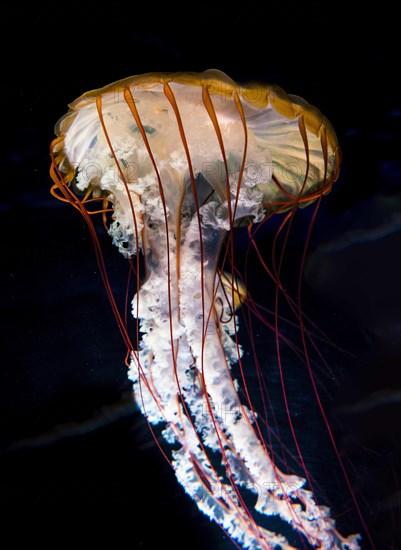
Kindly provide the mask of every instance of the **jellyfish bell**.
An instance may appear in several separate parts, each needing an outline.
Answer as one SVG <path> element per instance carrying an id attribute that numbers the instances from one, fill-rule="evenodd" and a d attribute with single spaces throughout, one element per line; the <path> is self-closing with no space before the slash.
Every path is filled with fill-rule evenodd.
<path id="1" fill-rule="evenodd" d="M 284 536 L 256 520 L 254 515 L 278 516 L 299 533 L 301 546 L 359 549 L 358 535 L 343 536 L 337 531 L 329 509 L 318 504 L 306 470 L 304 477 L 279 470 L 263 435 L 257 411 L 253 408 L 244 377 L 235 381 L 231 367 L 242 363 L 236 311 L 248 298 L 246 289 L 236 273 L 233 233 L 236 226 L 245 223 L 251 236 L 253 224 L 264 223 L 274 214 L 285 213 L 282 227 L 290 223 L 296 209 L 317 200 L 330 190 L 339 173 L 340 153 L 333 127 L 319 111 L 297 96 L 288 95 L 280 88 L 259 83 L 237 84 L 218 70 L 201 73 L 152 73 L 132 77 L 80 96 L 56 126 L 57 137 L 51 145 L 53 194 L 77 208 L 87 221 L 93 237 L 102 276 L 129 353 L 129 372 L 137 403 L 151 426 L 159 425 L 166 443 L 175 446 L 168 456 L 180 484 L 205 514 L 218 523 L 235 542 L 246 548 L 293 548 Z M 101 214 L 115 245 L 134 264 L 138 278 L 131 308 L 137 321 L 135 347 L 113 298 L 92 220 L 93 214 Z M 279 269 L 265 268 L 281 293 Z M 258 495 L 254 507 L 243 496 L 244 489 Z M 145 276 L 139 276 L 143 260 Z M 237 390 L 242 382 L 242 395 Z"/>

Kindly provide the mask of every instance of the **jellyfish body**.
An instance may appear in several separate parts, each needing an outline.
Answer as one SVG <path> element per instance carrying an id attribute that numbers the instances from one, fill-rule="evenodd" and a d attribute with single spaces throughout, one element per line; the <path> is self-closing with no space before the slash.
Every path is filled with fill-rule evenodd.
<path id="1" fill-rule="evenodd" d="M 258 523 L 240 491 L 244 488 L 259 495 L 253 510 L 267 516 L 278 516 L 290 525 L 314 547 L 359 549 L 358 536 L 341 537 L 327 507 L 319 506 L 305 478 L 281 472 L 275 464 L 259 428 L 257 414 L 248 398 L 241 398 L 230 368 L 242 360 L 235 309 L 247 298 L 234 270 L 233 228 L 240 223 L 258 223 L 276 213 L 290 212 L 329 191 L 339 172 L 339 150 L 333 128 L 320 112 L 296 96 L 289 96 L 279 88 L 260 84 L 237 85 L 218 70 L 203 73 L 149 74 L 131 78 L 87 94 L 76 100 L 55 128 L 59 137 L 52 144 L 54 191 L 79 209 L 90 223 L 88 208 L 91 200 L 104 202 L 103 212 L 112 209 L 112 222 L 108 228 L 113 241 L 127 258 L 143 256 L 145 275 L 132 300 L 133 314 L 138 321 L 139 349 L 130 348 L 129 376 L 133 383 L 136 401 L 151 425 L 161 425 L 165 441 L 175 447 L 169 458 L 178 480 L 202 511 L 221 526 L 243 548 L 292 548 L 284 536 Z M 224 275 L 218 266 L 222 255 L 233 269 Z M 81 201 L 73 191 L 73 185 L 86 196 Z"/>

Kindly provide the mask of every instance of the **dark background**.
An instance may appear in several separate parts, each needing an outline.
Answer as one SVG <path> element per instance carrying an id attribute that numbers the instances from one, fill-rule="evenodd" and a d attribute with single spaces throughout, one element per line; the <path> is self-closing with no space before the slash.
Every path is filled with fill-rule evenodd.
<path id="1" fill-rule="evenodd" d="M 46 8 L 18 1 L 3 6 L 2 61 L 3 90 L 2 131 L 4 154 L 0 203 L 2 248 L 1 277 L 2 350 L 0 375 L 1 439 L 0 499 L 3 505 L 2 524 L 12 535 L 11 549 L 26 541 L 57 546 L 65 540 L 93 545 L 110 539 L 112 548 L 123 543 L 135 548 L 230 548 L 232 543 L 189 502 L 153 443 L 143 419 L 134 409 L 123 361 L 125 352 L 101 283 L 87 229 L 79 215 L 50 196 L 49 148 L 56 120 L 66 112 L 67 104 L 83 93 L 127 76 L 152 71 L 200 71 L 217 67 L 237 81 L 258 80 L 273 82 L 315 104 L 334 123 L 344 155 L 340 181 L 324 202 L 314 234 L 305 277 L 305 291 L 319 323 L 337 343 L 352 350 L 352 360 L 344 357 L 341 386 L 333 391 L 332 409 L 338 411 L 343 430 L 339 435 L 340 450 L 351 466 L 352 480 L 377 548 L 399 549 L 401 520 L 400 441 L 400 191 L 401 171 L 399 131 L 401 108 L 399 91 L 396 16 L 384 2 L 351 13 L 346 7 L 312 2 L 291 2 L 187 4 L 185 8 L 151 5 L 147 9 L 124 3 L 54 4 Z M 124 264 L 103 235 L 104 246 L 117 296 L 121 298 L 118 275 Z"/>

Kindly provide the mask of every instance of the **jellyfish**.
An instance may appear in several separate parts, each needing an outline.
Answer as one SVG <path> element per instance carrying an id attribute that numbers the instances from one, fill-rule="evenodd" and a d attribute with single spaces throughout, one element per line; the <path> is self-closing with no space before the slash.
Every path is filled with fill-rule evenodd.
<path id="1" fill-rule="evenodd" d="M 186 493 L 195 501 L 199 509 L 223 529 L 237 546 L 252 549 L 294 549 L 285 534 L 275 531 L 275 516 L 299 534 L 299 547 L 353 550 L 359 548 L 359 534 L 340 535 L 329 508 L 318 503 L 308 471 L 304 466 L 304 475 L 281 471 L 265 434 L 263 417 L 253 404 L 243 367 L 243 352 L 238 310 L 251 299 L 237 267 L 235 256 L 235 234 L 239 227 L 245 230 L 268 276 L 275 282 L 277 296 L 283 295 L 297 318 L 305 350 L 309 336 L 299 300 L 291 300 L 280 280 L 282 256 L 268 266 L 256 245 L 254 229 L 281 215 L 278 233 L 284 235 L 298 208 L 322 201 L 339 175 L 340 151 L 332 125 L 314 106 L 276 86 L 255 82 L 237 84 L 221 71 L 211 70 L 201 73 L 149 73 L 128 78 L 78 97 L 56 125 L 57 138 L 51 143 L 52 194 L 74 206 L 86 220 L 93 238 L 100 271 L 127 350 L 128 376 L 132 382 L 135 398 L 152 431 L 159 429 L 166 444 L 161 449 Z M 127 259 L 135 280 L 131 309 L 136 323 L 131 335 L 113 296 L 96 231 L 95 216 L 100 216 L 113 242 Z M 281 362 L 280 346 L 282 342 L 277 310 L 271 325 L 276 337 L 278 368 Z M 251 503 L 245 492 L 258 496 Z"/>

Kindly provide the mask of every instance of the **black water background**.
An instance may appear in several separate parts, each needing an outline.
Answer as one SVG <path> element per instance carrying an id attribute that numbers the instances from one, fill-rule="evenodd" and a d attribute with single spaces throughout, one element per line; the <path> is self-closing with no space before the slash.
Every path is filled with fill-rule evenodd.
<path id="1" fill-rule="evenodd" d="M 181 23 L 171 7 L 142 10 L 119 3 L 105 9 L 94 3 L 41 7 L 18 1 L 3 8 L 5 25 L 12 29 L 12 39 L 3 45 L 3 139 L 5 147 L 1 202 L 2 244 L 1 296 L 2 318 L 1 401 L 2 441 L 0 497 L 4 504 L 3 523 L 12 534 L 14 546 L 24 541 L 56 545 L 65 538 L 96 543 L 111 535 L 114 546 L 125 541 L 133 548 L 159 548 L 174 542 L 175 548 L 230 548 L 230 543 L 186 498 L 155 448 L 140 415 L 130 411 L 129 388 L 123 363 L 124 350 L 105 297 L 87 230 L 78 215 L 49 196 L 48 145 L 53 137 L 53 124 L 66 111 L 66 104 L 85 91 L 129 75 L 152 71 L 221 69 L 236 80 L 258 79 L 273 82 L 319 106 L 333 123 L 338 134 L 344 157 L 340 182 L 325 202 L 314 234 L 306 294 L 312 316 L 339 344 L 351 348 L 356 360 L 344 359 L 341 388 L 336 391 L 337 405 L 353 403 L 378 391 L 399 389 L 399 276 L 399 232 L 380 239 L 367 240 L 326 257 L 327 272 L 322 273 L 319 246 L 358 229 L 380 227 L 398 206 L 400 184 L 399 127 L 401 107 L 396 84 L 395 19 L 383 3 L 371 13 L 366 7 L 357 16 L 342 8 L 314 3 L 220 4 L 200 6 L 196 14 L 187 11 Z M 397 507 L 390 505 L 399 491 L 399 405 L 393 402 L 364 415 L 343 417 L 346 429 L 338 435 L 344 452 L 354 464 L 353 484 L 359 492 L 377 548 L 397 548 Z M 117 294 L 122 262 L 102 236 Z M 115 418 L 98 428 L 96 418 Z M 271 242 L 269 234 L 261 238 L 261 245 Z"/>

